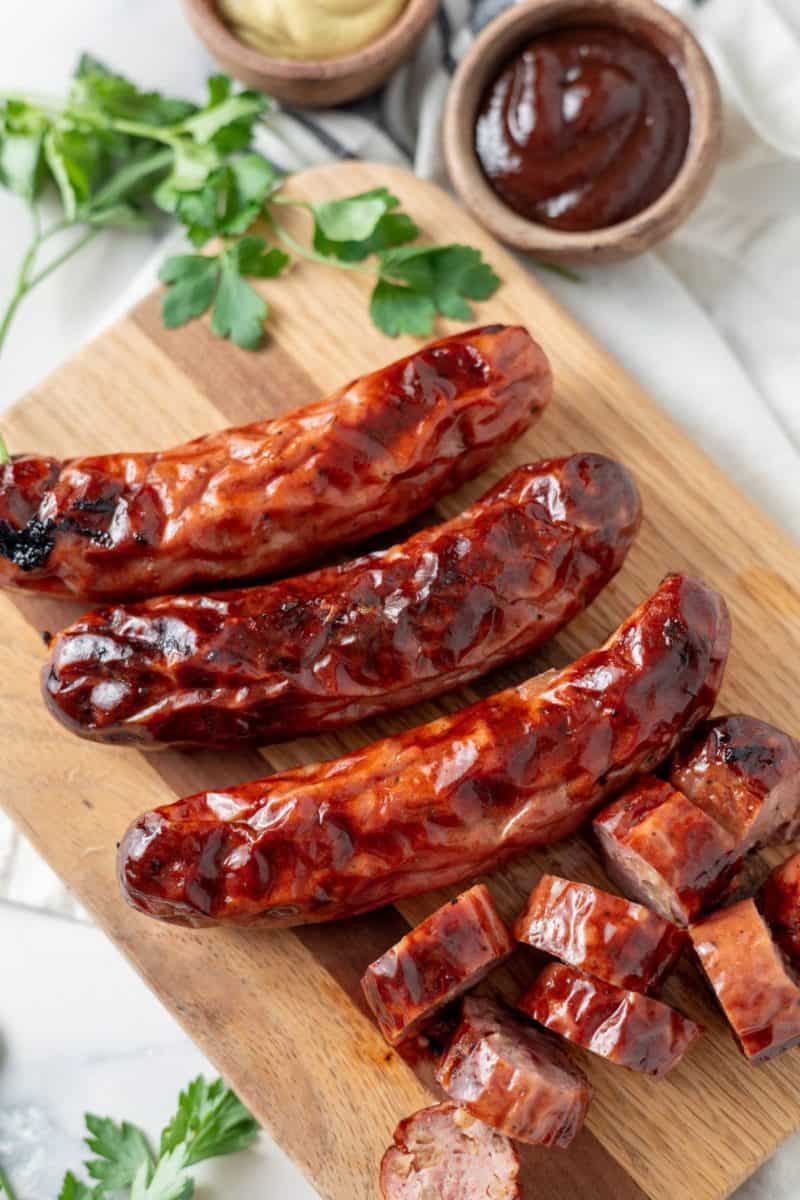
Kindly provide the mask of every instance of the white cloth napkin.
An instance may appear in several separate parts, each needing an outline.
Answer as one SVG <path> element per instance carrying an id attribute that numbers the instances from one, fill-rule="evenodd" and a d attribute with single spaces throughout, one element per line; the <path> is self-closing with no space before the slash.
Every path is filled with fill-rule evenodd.
<path id="1" fill-rule="evenodd" d="M 693 27 L 717 69 L 726 102 L 726 132 L 723 162 L 705 200 L 687 223 L 659 250 L 618 266 L 582 270 L 583 283 L 573 284 L 543 273 L 542 281 L 596 335 L 708 452 L 789 531 L 800 538 L 800 6 L 795 0 L 663 0 Z M 140 82 L 181 95 L 201 96 L 204 77 L 215 68 L 183 20 L 177 0 L 37 0 L 3 0 L 0 16 L 0 87 L 62 92 L 80 51 L 87 49 Z M 397 73 L 379 97 L 326 114 L 280 113 L 261 134 L 262 149 L 288 170 L 340 156 L 409 163 L 420 175 L 444 181 L 438 121 L 453 67 L 478 29 L 507 5 L 506 0 L 446 0 L 415 59 Z M 150 287 L 172 234 L 158 236 L 105 235 L 50 279 L 24 306 L 0 364 L 0 407 L 8 405 Z M 46 865 L 0 813 L 0 897 L 78 915 L 81 911 Z M 17 201 L 0 192 L 0 291 L 9 291 L 20 249 L 28 236 L 25 215 Z M 741 1194 L 743 1200 L 785 1200 L 798 1195 L 795 1155 L 787 1148 Z"/>

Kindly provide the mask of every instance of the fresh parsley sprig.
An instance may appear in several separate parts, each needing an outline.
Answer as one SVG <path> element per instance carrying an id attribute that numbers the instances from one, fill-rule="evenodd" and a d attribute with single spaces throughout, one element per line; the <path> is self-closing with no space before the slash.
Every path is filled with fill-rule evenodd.
<path id="1" fill-rule="evenodd" d="M 31 241 L 23 256 L 15 286 L 0 320 L 0 348 L 21 301 L 51 273 L 90 242 L 102 228 L 140 229 L 150 227 L 175 207 L 183 190 L 199 188 L 230 156 L 250 145 L 254 123 L 269 109 L 269 99 L 253 91 L 234 92 L 232 82 L 223 75 L 210 79 L 208 100 L 203 107 L 142 90 L 85 54 L 79 63 L 66 99 L 62 103 L 23 94 L 0 95 L 0 183 L 21 197 L 30 210 L 33 232 Z M 43 202 L 48 194 L 56 194 L 62 214 L 46 227 L 43 221 Z M 55 238 L 59 238 L 59 250 L 46 255 Z"/>
<path id="2" fill-rule="evenodd" d="M 93 1183 L 87 1184 L 70 1171 L 65 1174 L 58 1200 L 106 1200 L 124 1193 L 129 1200 L 190 1200 L 194 1193 L 194 1181 L 187 1171 L 201 1161 L 238 1152 L 250 1146 L 258 1136 L 259 1126 L 233 1092 L 219 1079 L 210 1084 L 198 1075 L 179 1096 L 177 1110 L 162 1132 L 157 1154 L 153 1150 L 143 1130 L 132 1124 L 86 1114 L 86 1144 L 94 1156 L 83 1165 Z M 0 1169 L 0 1192 L 10 1200 L 15 1200 L 5 1173 Z"/>
<path id="3" fill-rule="evenodd" d="M 0 348 L 21 301 L 51 273 L 90 242 L 102 228 L 147 228 L 170 213 L 184 228 L 196 252 L 213 243 L 211 252 L 175 255 L 162 266 L 164 323 L 172 328 L 210 312 L 213 332 L 251 350 L 261 343 L 269 305 L 249 280 L 277 278 L 295 258 L 370 275 L 375 279 L 369 308 L 373 322 L 387 334 L 430 334 L 437 315 L 465 321 L 472 317 L 470 302 L 492 296 L 500 281 L 477 250 L 467 246 L 420 244 L 421 231 L 386 187 L 312 206 L 283 195 L 284 178 L 264 156 L 251 149 L 255 126 L 270 112 L 271 100 L 255 92 L 237 91 L 227 76 L 212 77 L 205 106 L 141 90 L 91 57 L 83 55 L 64 103 L 20 94 L 0 95 L 0 183 L 18 194 L 30 208 L 34 235 L 21 263 L 15 287 L 0 321 Z M 312 221 L 308 241 L 299 241 L 284 224 L 286 205 L 306 209 Z M 49 191 L 60 199 L 61 217 L 44 227 L 41 202 Z M 61 247 L 47 258 L 49 247 L 58 236 Z"/>

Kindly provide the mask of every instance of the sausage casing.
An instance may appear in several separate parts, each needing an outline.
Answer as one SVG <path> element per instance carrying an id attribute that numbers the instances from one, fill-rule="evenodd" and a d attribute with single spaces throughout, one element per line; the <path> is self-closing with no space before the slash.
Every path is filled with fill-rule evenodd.
<path id="1" fill-rule="evenodd" d="M 699 1026 L 661 1001 L 598 979 L 573 967 L 560 963 L 550 963 L 515 1006 L 524 1013 L 557 1035 L 615 1064 L 661 1079 L 679 1063 L 691 1045 L 703 1032 Z"/>
<path id="2" fill-rule="evenodd" d="M 670 784 L 651 776 L 638 782 L 596 815 L 593 827 L 603 853 L 608 874 L 625 894 L 652 908 L 668 920 L 684 926 L 697 919 L 704 910 L 717 904 L 726 896 L 742 864 L 742 855 L 731 834 Z"/>
<path id="3" fill-rule="evenodd" d="M 772 930 L 773 934 L 781 948 L 793 962 L 796 968 L 800 969 L 800 852 L 787 860 L 772 872 L 765 885 L 762 894 L 762 908 L 766 919 Z"/>
<path id="4" fill-rule="evenodd" d="M 544 353 L 522 327 L 490 326 L 443 339 L 350 384 L 329 397 L 279 418 L 213 433 L 167 451 L 96 456 L 66 460 L 20 455 L 0 469 L 0 585 L 85 597 L 116 598 L 162 594 L 216 582 L 280 574 L 405 521 L 477 473 L 543 410 L 551 395 L 551 372 Z"/>
<path id="5" fill-rule="evenodd" d="M 513 932 L 518 940 L 611 983 L 633 990 L 655 990 L 673 968 L 685 945 L 685 933 L 644 906 L 613 895 L 591 885 L 545 874 L 531 893 L 527 906 L 516 921 Z"/>
<path id="6" fill-rule="evenodd" d="M 437 910 L 369 966 L 362 980 L 364 995 L 386 1040 L 394 1045 L 407 1038 L 438 1010 L 477 984 L 497 965 L 513 952 L 514 942 L 499 915 L 486 885 L 478 884 Z"/>
<path id="7" fill-rule="evenodd" d="M 800 988 L 753 900 L 743 900 L 712 914 L 689 928 L 696 953 L 745 1057 L 754 1063 L 773 1057 L 800 1043 Z"/>
<path id="8" fill-rule="evenodd" d="M 772 843 L 790 841 L 800 834 L 800 742 L 764 721 L 747 715 L 728 715 L 706 722 L 678 749 L 670 768 L 670 782 L 730 832 L 743 852 Z"/>
<path id="9" fill-rule="evenodd" d="M 509 1010 L 492 1000 L 469 996 L 464 1001 L 461 1021 L 435 1077 L 449 1096 L 483 1122 L 513 1138 L 530 1144 L 566 1147 L 581 1129 L 593 1093 L 587 1078 L 556 1039 L 518 1018 Z"/>
<path id="10" fill-rule="evenodd" d="M 542 680 L 537 678 L 430 724 L 367 746 L 339 759 L 294 770 L 223 791 L 203 792 L 140 817 L 123 837 L 118 856 L 120 883 L 128 901 L 151 916 L 192 924 L 264 921 L 276 926 L 343 918 L 486 871 L 529 847 L 546 844 L 573 832 L 604 798 L 668 757 L 681 735 L 710 712 L 721 683 L 730 642 L 730 620 L 722 597 L 701 582 L 682 576 L 669 576 L 602 646 Z"/>
<path id="11" fill-rule="evenodd" d="M 635 484 L 624 467 L 598 454 L 580 454 L 515 469 L 462 515 L 390 549 L 287 581 L 208 595 L 170 596 L 89 613 L 56 637 L 43 676 L 43 693 L 53 714 L 74 731 L 94 739 L 151 746 L 228 746 L 254 741 L 272 742 L 339 727 L 438 694 L 539 646 L 585 607 L 620 568 L 637 530 L 642 512 Z"/>

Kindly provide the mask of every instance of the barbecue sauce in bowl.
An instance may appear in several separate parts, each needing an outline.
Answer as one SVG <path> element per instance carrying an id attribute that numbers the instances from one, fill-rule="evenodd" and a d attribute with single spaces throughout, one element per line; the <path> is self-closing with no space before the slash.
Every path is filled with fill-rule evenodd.
<path id="1" fill-rule="evenodd" d="M 539 34 L 506 66 L 488 88 L 480 105 L 475 132 L 475 149 L 482 168 L 494 191 L 512 209 L 530 221 L 567 231 L 597 230 L 622 222 L 647 208 L 671 185 L 685 158 L 691 130 L 691 113 L 687 93 L 673 64 L 655 48 L 614 26 L 588 25 L 570 27 Z"/>

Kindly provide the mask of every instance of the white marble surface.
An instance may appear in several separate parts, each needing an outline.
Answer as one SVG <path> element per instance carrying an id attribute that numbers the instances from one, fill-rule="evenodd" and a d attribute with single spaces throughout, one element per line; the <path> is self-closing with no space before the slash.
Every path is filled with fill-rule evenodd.
<path id="1" fill-rule="evenodd" d="M 199 1072 L 213 1079 L 216 1073 L 112 945 L 92 925 L 0 903 L 0 1157 L 20 1200 L 55 1200 L 66 1169 L 78 1172 L 87 1152 L 82 1144 L 84 1111 L 132 1120 L 155 1139 L 173 1111 L 179 1090 Z M 254 1149 L 199 1165 L 193 1172 L 198 1183 L 197 1200 L 314 1200 L 316 1194 L 265 1133 Z"/>

